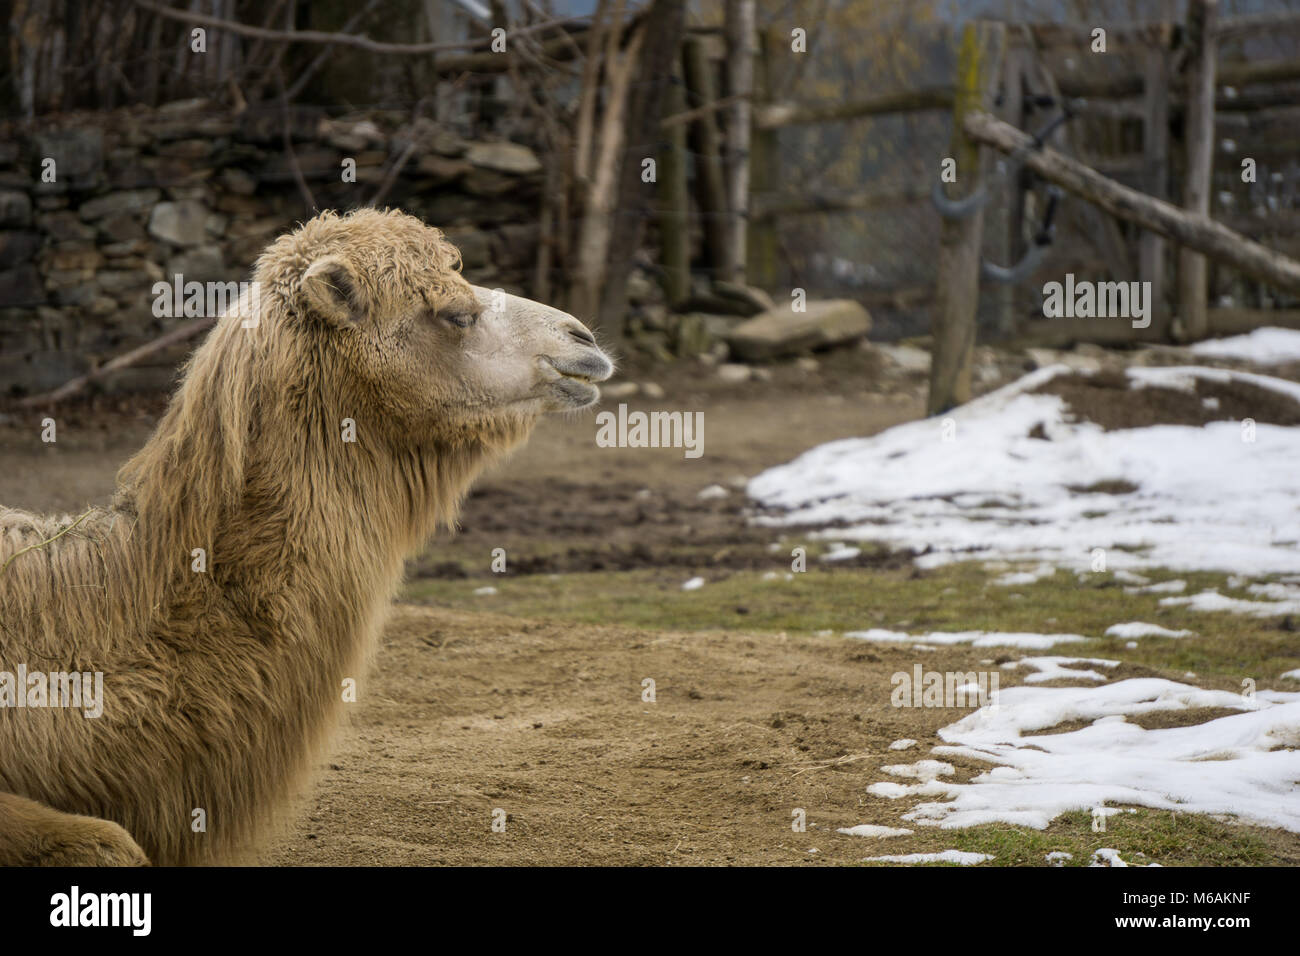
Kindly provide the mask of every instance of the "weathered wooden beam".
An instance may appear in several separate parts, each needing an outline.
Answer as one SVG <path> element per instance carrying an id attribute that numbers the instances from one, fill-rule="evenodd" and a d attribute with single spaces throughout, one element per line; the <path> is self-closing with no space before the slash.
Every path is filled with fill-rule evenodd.
<path id="1" fill-rule="evenodd" d="M 1036 23 L 1024 25 L 1040 51 L 1055 47 L 1090 46 L 1093 30 L 1099 27 L 1105 30 L 1106 52 L 1119 52 L 1123 47 L 1167 48 L 1172 44 L 1174 33 L 1173 24 L 1166 22 L 1151 22 L 1134 24 L 1116 25 L 1076 26 L 1052 23 Z"/>
<path id="2" fill-rule="evenodd" d="M 933 348 L 927 414 L 936 415 L 971 399 L 971 366 L 975 339 L 984 212 L 980 207 L 974 213 L 959 219 L 944 218 L 940 236 L 937 299 L 932 315 Z M 1006 25 L 978 20 L 965 25 L 959 54 L 950 157 L 956 161 L 956 194 L 948 196 L 955 201 L 970 195 L 983 184 L 980 144 L 969 136 L 963 120 L 990 107 L 1001 71 L 1006 42 Z"/>
<path id="3" fill-rule="evenodd" d="M 1291 12 L 1245 15 L 1219 20 L 1217 35 L 1221 44 L 1251 36 L 1263 36 L 1270 37 L 1280 32 L 1300 31 L 1300 13 Z"/>
<path id="4" fill-rule="evenodd" d="M 1120 184 L 1049 148 L 1036 149 L 1032 137 L 984 112 L 975 111 L 964 117 L 963 126 L 968 136 L 975 141 L 1021 157 L 1025 165 L 1043 178 L 1095 204 L 1111 214 L 1144 227 L 1279 289 L 1300 292 L 1300 262 L 1288 258 L 1231 230 L 1207 216 L 1187 211 Z"/>
<path id="5" fill-rule="evenodd" d="M 1271 36 L 1279 32 L 1300 31 L 1300 12 L 1281 12 L 1238 16 L 1219 20 L 1214 33 L 1221 44 L 1252 36 Z M 1128 46 L 1170 46 L 1174 37 L 1173 24 L 1163 19 L 1149 22 L 1115 25 L 1097 24 L 1106 29 L 1107 51 Z M 1093 27 L 1051 23 L 1031 23 L 1024 26 L 1040 49 L 1056 46 L 1077 46 L 1091 44 Z"/>
<path id="6" fill-rule="evenodd" d="M 1143 88 L 1143 76 L 1139 73 L 1100 74 L 1095 71 L 1081 71 L 1063 74 L 1058 79 L 1063 94 L 1072 97 L 1120 99 L 1140 96 Z M 1217 65 L 1217 83 L 1222 87 L 1240 88 L 1256 84 L 1278 83 L 1300 79 L 1300 58 L 1284 60 L 1228 60 Z M 1185 87 L 1185 83 L 1175 78 L 1173 85 L 1179 92 Z M 1244 100 L 1239 104 L 1233 104 L 1233 108 L 1246 109 L 1250 105 Z M 1232 98 L 1222 95 L 1218 98 L 1228 104 Z"/>
<path id="7" fill-rule="evenodd" d="M 952 109 L 954 97 L 953 88 L 948 86 L 932 86 L 880 95 L 860 100 L 836 103 L 800 103 L 787 101 L 765 104 L 755 110 L 755 125 L 760 129 L 773 129 L 788 126 L 840 121 L 862 117 L 934 109 Z"/>
<path id="8" fill-rule="evenodd" d="M 1214 149 L 1214 96 L 1217 55 L 1215 32 L 1219 0 L 1190 0 L 1188 16 L 1187 45 L 1190 54 L 1188 77 L 1188 108 L 1184 126 L 1184 139 L 1186 154 L 1182 199 L 1184 208 L 1198 216 L 1208 216 L 1210 205 Z M 1183 336 L 1194 339 L 1203 337 L 1208 329 L 1207 308 L 1208 270 L 1205 256 L 1185 246 L 1179 251 L 1178 270 L 1178 318 Z"/>

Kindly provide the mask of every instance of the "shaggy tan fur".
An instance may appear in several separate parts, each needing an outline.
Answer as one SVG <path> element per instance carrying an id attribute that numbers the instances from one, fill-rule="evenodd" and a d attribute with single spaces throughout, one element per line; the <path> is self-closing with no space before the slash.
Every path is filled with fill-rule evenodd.
<path id="1" fill-rule="evenodd" d="M 70 708 L 0 708 L 0 862 L 132 862 L 137 843 L 154 863 L 223 862 L 248 847 L 297 790 L 338 722 L 345 678 L 361 681 L 404 562 L 440 524 L 450 524 L 470 482 L 489 460 L 524 440 L 540 413 L 588 405 L 612 367 L 581 324 L 557 310 L 473 288 L 459 274 L 459 255 L 438 231 L 400 213 L 365 210 L 341 217 L 325 213 L 269 246 L 255 269 L 261 293 L 255 328 L 246 328 L 250 303 L 223 317 L 187 364 L 184 379 L 151 440 L 121 470 L 112 506 L 54 520 L 0 507 L 0 670 L 104 672 L 104 714 L 96 719 Z M 343 441 L 344 419 L 355 421 L 356 443 Z M 192 552 L 206 551 L 207 571 L 194 571 Z M 206 812 L 206 833 L 192 827 L 196 808 Z"/>

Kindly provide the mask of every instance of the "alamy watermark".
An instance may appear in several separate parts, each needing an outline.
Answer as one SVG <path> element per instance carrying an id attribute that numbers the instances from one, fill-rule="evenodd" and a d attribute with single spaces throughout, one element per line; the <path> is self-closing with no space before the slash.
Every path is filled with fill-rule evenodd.
<path id="1" fill-rule="evenodd" d="M 253 281 L 213 281 L 201 282 L 194 280 L 186 282 L 178 272 L 171 282 L 160 280 L 152 286 L 151 291 L 154 296 L 152 311 L 154 316 L 160 318 L 173 318 L 218 317 L 232 311 L 243 316 L 242 328 L 255 328 L 260 314 L 260 283 Z"/>
<path id="2" fill-rule="evenodd" d="M 891 706 L 898 708 L 944 708 L 997 706 L 1000 674 L 996 671 L 962 672 L 925 671 L 918 662 L 911 673 L 899 671 L 892 675 Z"/>
<path id="3" fill-rule="evenodd" d="M 20 664 L 15 672 L 0 671 L 0 708 L 81 708 L 86 718 L 93 719 L 102 716 L 104 700 L 103 687 L 104 672 L 28 672 L 26 665 Z"/>
<path id="4" fill-rule="evenodd" d="M 617 413 L 608 410 L 597 413 L 596 419 L 598 427 L 596 443 L 599 447 L 640 448 L 683 448 L 685 458 L 699 458 L 703 453 L 704 412 L 628 411 L 627 404 L 619 404 Z"/>
<path id="5" fill-rule="evenodd" d="M 1048 318 L 1130 318 L 1134 329 L 1144 329 L 1150 326 L 1152 299 L 1151 282 L 1095 282 L 1088 280 L 1076 281 L 1073 273 L 1067 273 L 1064 283 L 1052 281 L 1043 285 L 1043 315 Z"/>

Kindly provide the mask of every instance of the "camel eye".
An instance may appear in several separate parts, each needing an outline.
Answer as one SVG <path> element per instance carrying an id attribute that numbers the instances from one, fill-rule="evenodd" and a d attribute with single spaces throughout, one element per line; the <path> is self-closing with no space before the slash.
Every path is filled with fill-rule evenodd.
<path id="1" fill-rule="evenodd" d="M 471 327 L 475 322 L 478 317 L 471 313 L 461 312 L 448 312 L 440 316 L 450 323 L 462 329 Z"/>

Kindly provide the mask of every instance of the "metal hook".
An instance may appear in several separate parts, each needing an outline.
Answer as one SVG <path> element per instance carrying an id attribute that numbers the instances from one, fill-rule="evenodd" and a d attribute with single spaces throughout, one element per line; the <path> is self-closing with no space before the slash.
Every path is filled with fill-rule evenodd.
<path id="1" fill-rule="evenodd" d="M 1009 267 L 1003 267 L 984 259 L 981 264 L 981 275 L 991 281 L 1002 283 L 1018 283 L 1034 273 L 1043 262 L 1054 237 L 1054 216 L 1059 202 L 1063 194 L 1059 188 L 1053 185 L 1047 189 L 1047 202 L 1042 223 L 1032 245 L 1020 261 Z"/>
<path id="2" fill-rule="evenodd" d="M 1018 283 L 1036 271 L 1045 259 L 1048 246 L 1035 243 L 1018 263 L 1010 267 L 1002 267 L 985 259 L 981 264 L 981 275 L 991 281 L 1010 284 Z"/>
<path id="3" fill-rule="evenodd" d="M 982 183 L 971 195 L 959 200 L 949 199 L 939 181 L 935 181 L 932 188 L 931 199 L 940 215 L 949 220 L 959 220 L 967 218 L 984 206 L 989 201 L 989 195 Z"/>

